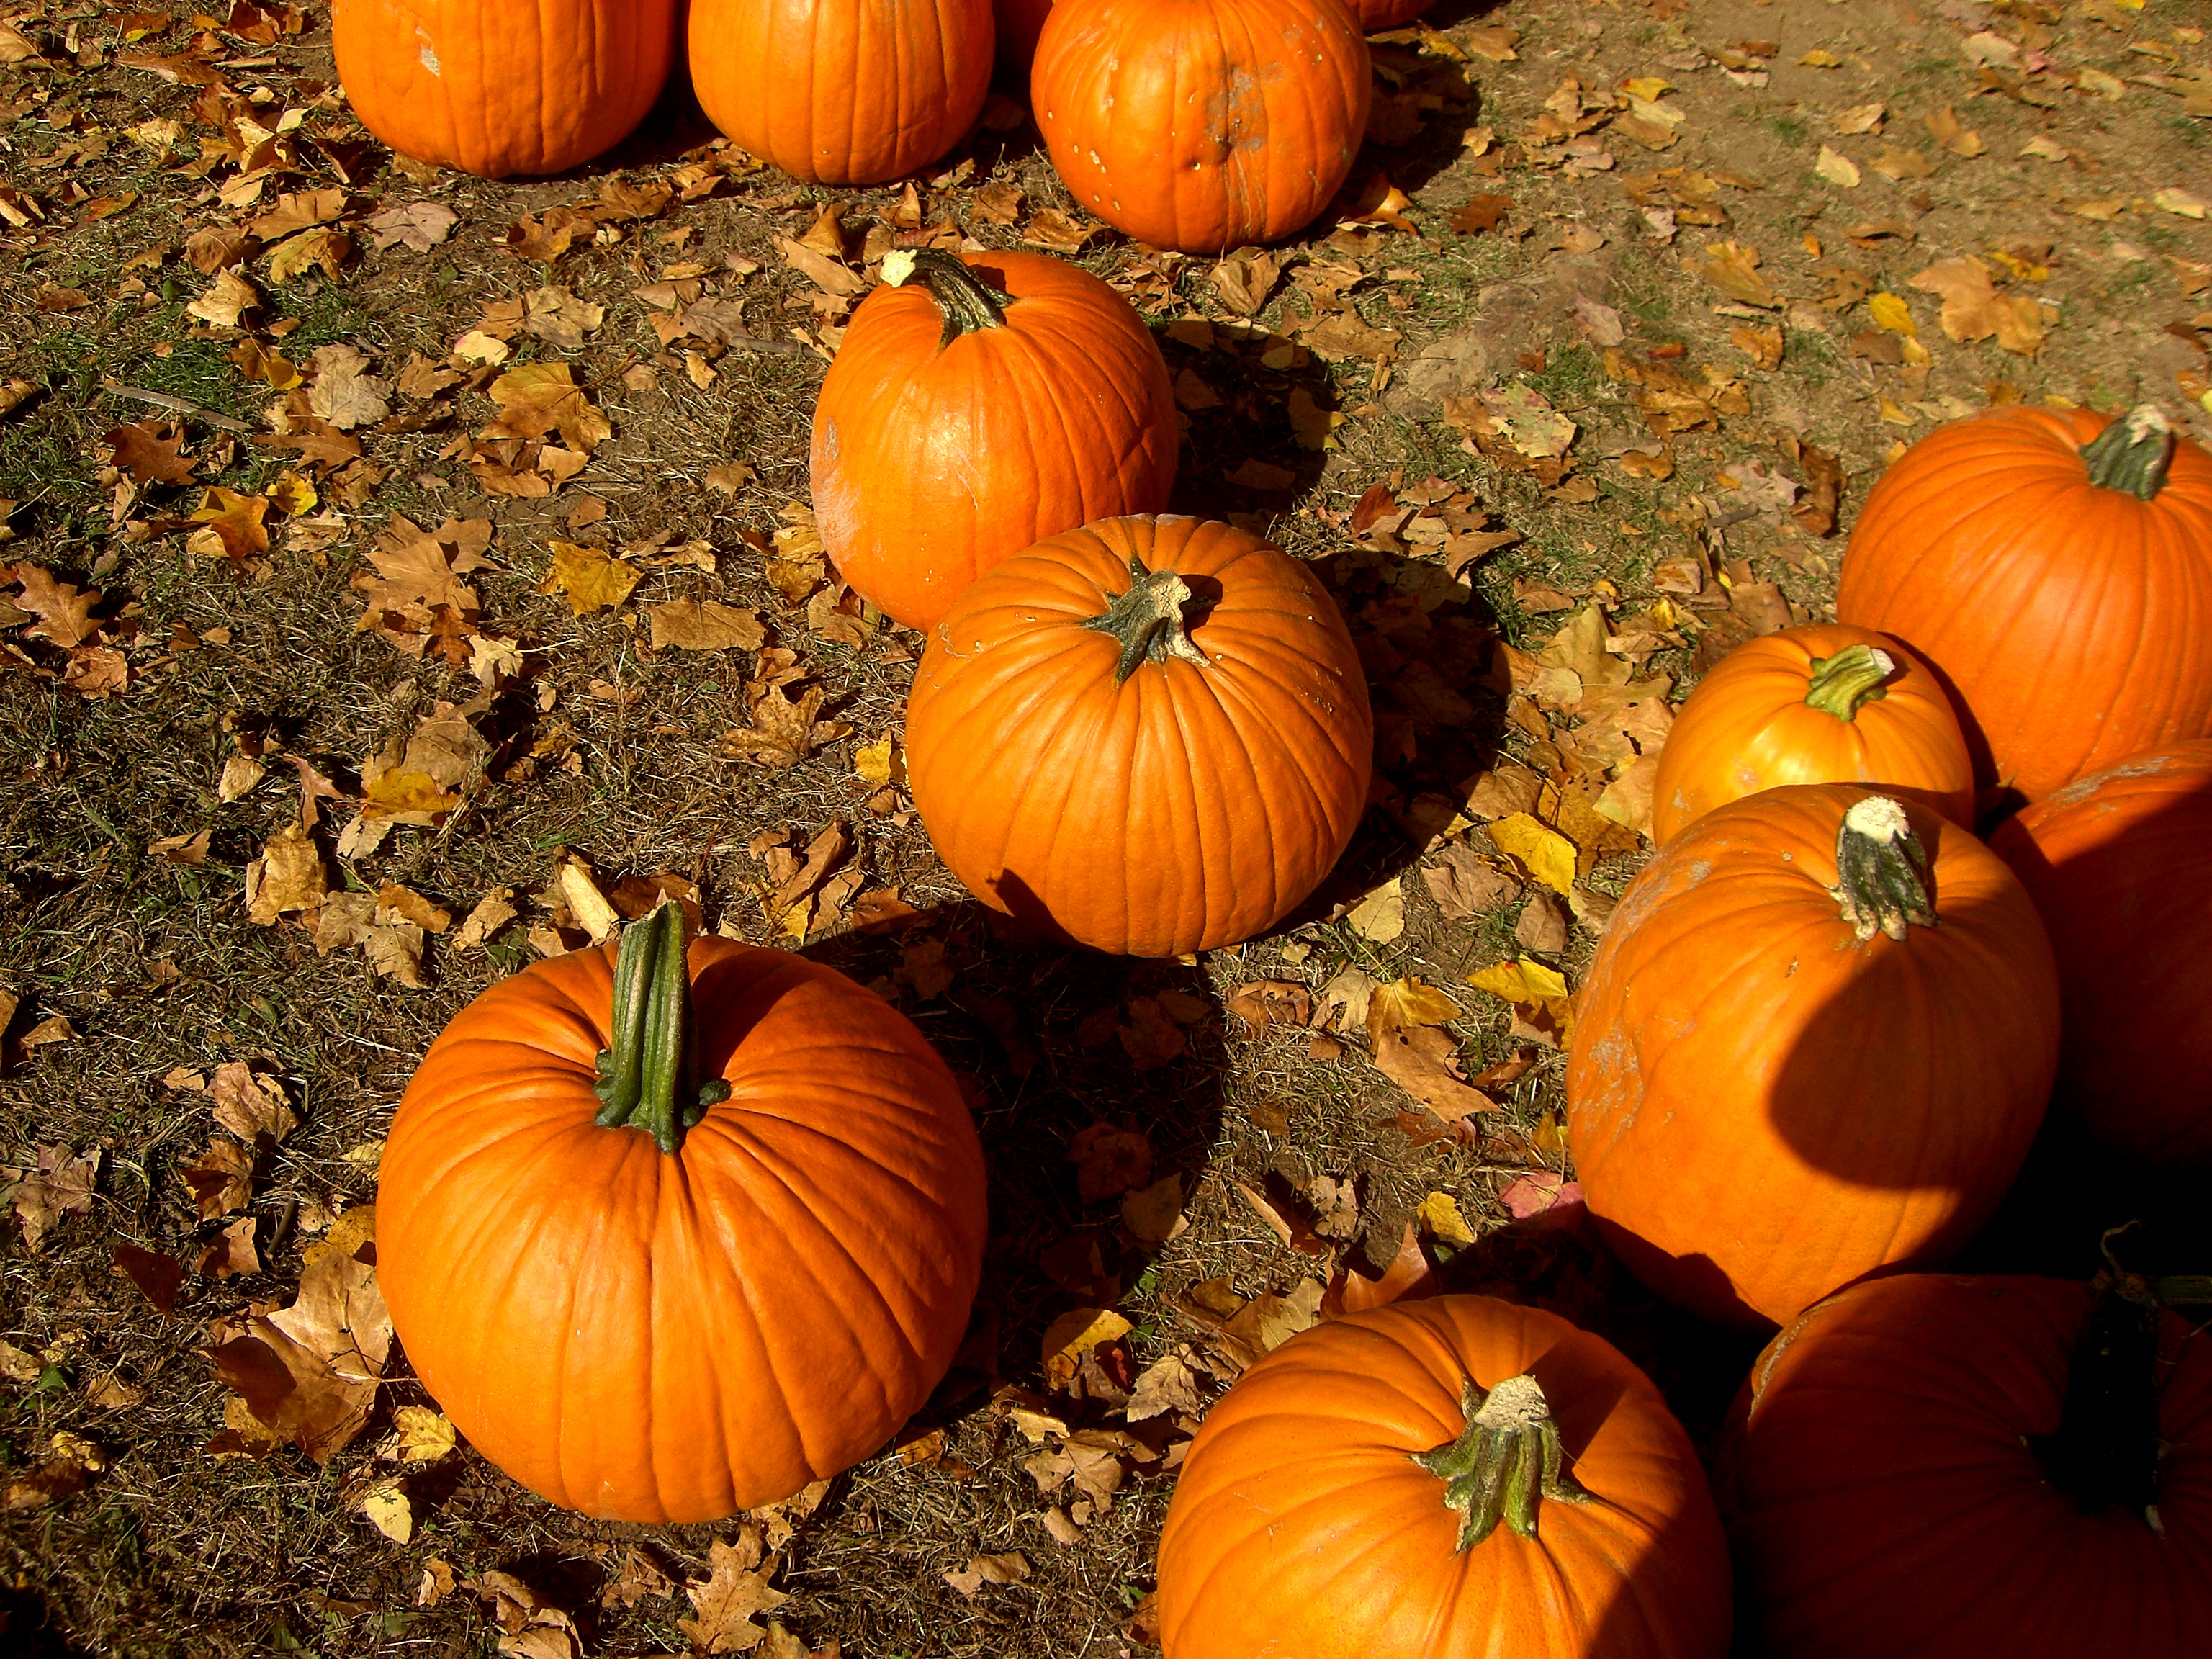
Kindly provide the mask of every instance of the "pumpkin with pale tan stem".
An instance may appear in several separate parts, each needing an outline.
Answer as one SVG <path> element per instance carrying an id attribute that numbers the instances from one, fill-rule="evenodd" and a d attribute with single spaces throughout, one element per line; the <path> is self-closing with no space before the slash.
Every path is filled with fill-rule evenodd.
<path id="1" fill-rule="evenodd" d="M 1730 1645 L 1730 1567 L 1712 1498 L 1690 1441 L 1649 1379 L 1607 1342 L 1546 1312 L 1474 1295 L 1401 1303 L 1328 1322 L 1295 1337 L 1255 1364 L 1210 1411 L 1182 1468 L 1161 1540 L 1158 1572 L 1161 1639 L 1168 1659 L 1252 1659 L 1260 1654 L 1352 1659 L 1721 1659 Z"/>
<path id="2" fill-rule="evenodd" d="M 1922 663 L 1887 635 L 1841 624 L 1792 627 L 1734 647 L 1699 683 L 1674 720 L 1660 755 L 1654 787 L 1651 837 L 1661 846 L 1707 811 L 1759 790 L 1794 783 L 1850 782 L 1929 791 L 1954 821 L 1971 828 L 1976 805 L 1971 759 L 1948 698 Z"/>
<path id="3" fill-rule="evenodd" d="M 1255 536 L 1225 524 L 1162 514 L 1109 520 L 1044 541 L 979 577 L 933 631 L 908 699 L 906 762 L 913 798 L 940 857 L 980 899 L 1052 936 L 1117 953 L 1159 957 L 1222 946 L 1261 934 L 1308 896 L 1341 854 L 1364 808 L 1372 756 L 1372 720 L 1362 665 L 1335 604 L 1315 573 Z"/>
<path id="4" fill-rule="evenodd" d="M 840 574 L 859 592 L 903 625 L 927 631 L 980 573 L 1048 537 L 1096 520 L 1164 508 L 1173 485 L 1180 436 L 1171 386 L 1160 350 L 1133 308 L 1103 282 L 1064 259 L 1020 252 L 959 256 L 932 249 L 885 255 L 884 281 L 858 309 L 817 397 L 811 441 L 811 494 L 823 541 Z"/>
<path id="5" fill-rule="evenodd" d="M 661 92 L 675 52 L 675 0 L 532 0 L 532 3 L 485 3 L 483 0 L 333 0 L 332 46 L 340 80 L 355 113 L 373 133 L 402 155 L 486 177 L 550 174 L 575 167 L 616 146 L 645 118 Z"/>
<path id="6" fill-rule="evenodd" d="M 974 125 L 987 96 L 995 42 L 992 0 L 691 0 L 688 28 L 689 62 L 694 90 L 708 119 L 738 144 L 801 180 L 828 185 L 867 185 L 896 179 L 944 156 Z"/>
<path id="7" fill-rule="evenodd" d="M 710 937 L 685 945 L 683 912 L 672 903 L 625 933 L 621 945 L 541 961 L 477 997 L 439 1036 L 406 1091 L 385 1146 L 379 1182 L 379 1275 L 398 1334 L 423 1385 L 484 1456 L 547 1499 L 601 1518 L 655 1523 L 712 1520 L 785 1497 L 876 1450 L 930 1394 L 962 1340 L 981 1268 L 985 1218 L 981 1152 L 955 1080 L 910 1021 L 841 975 L 789 953 Z"/>
<path id="8" fill-rule="evenodd" d="M 1838 592 L 1839 620 L 1894 635 L 1927 661 L 1953 696 L 1983 785 L 2005 785 L 2035 800 L 2067 782 L 2150 748 L 2212 736 L 2212 453 L 2175 433 L 2153 405 L 2111 420 L 2087 410 L 2010 406 L 1948 424 L 1917 442 L 1881 478 L 1854 527 Z"/>
<path id="9" fill-rule="evenodd" d="M 1578 996 L 1566 1078 L 1569 1144 L 1590 1212 L 1626 1263 L 1659 1294 L 1706 1318 L 1753 1328 L 1787 1320 L 1829 1291 L 1869 1273 L 1942 1265 L 1991 1213 L 2027 1155 L 2049 1097 L 2059 1042 L 2057 964 L 2033 902 L 1999 858 L 1923 799 L 1832 783 L 1772 788 L 1718 808 L 1684 830 L 1644 867 L 1617 908 Z"/>

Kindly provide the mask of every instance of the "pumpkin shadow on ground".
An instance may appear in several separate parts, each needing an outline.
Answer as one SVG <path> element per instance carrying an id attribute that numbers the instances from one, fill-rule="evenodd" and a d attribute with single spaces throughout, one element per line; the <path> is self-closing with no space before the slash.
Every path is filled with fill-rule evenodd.
<path id="1" fill-rule="evenodd" d="M 1185 428 L 1170 512 L 1231 522 L 1265 536 L 1271 520 L 1298 511 L 1319 485 L 1328 454 L 1322 445 L 1341 410 L 1328 368 L 1307 347 L 1249 317 L 1214 320 L 1189 317 L 1164 322 L 1152 329 L 1166 362 Z M 1296 240 L 1273 251 L 1285 258 L 1284 270 L 1267 287 L 1240 289 L 1257 310 L 1286 284 L 1290 255 L 1302 250 Z"/>
<path id="2" fill-rule="evenodd" d="M 1051 942 L 972 899 L 919 913 L 882 932 L 848 933 L 806 946 L 801 953 L 893 997 L 954 1071 L 972 1108 L 986 1162 L 990 1222 L 981 1285 L 966 1341 L 920 1421 L 947 1423 L 981 1404 L 999 1380 L 1038 1388 L 1042 1338 L 1053 1321 L 1076 1309 L 1111 1310 L 1148 1272 L 1221 1133 L 1224 1055 L 1224 1014 L 1200 968 L 1177 961 L 1115 957 Z M 1073 1387 L 1079 1415 L 1102 1414 L 1124 1402 L 1133 1376 L 1116 1373 L 1126 1351 L 1117 1346 L 1083 1354 Z"/>

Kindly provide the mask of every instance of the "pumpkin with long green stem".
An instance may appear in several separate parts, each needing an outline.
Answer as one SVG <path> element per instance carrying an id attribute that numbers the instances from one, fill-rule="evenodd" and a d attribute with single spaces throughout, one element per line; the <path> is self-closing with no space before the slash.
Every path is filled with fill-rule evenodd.
<path id="1" fill-rule="evenodd" d="M 1372 757 L 1372 721 L 1363 669 L 1340 612 L 1315 573 L 1255 536 L 1225 524 L 1163 514 L 1107 520 L 1046 540 L 980 576 L 933 630 L 908 699 L 906 767 L 914 799 L 939 855 L 979 898 L 1053 936 L 1121 955 L 1170 956 L 1237 943 L 1264 932 L 1310 894 L 1342 853 L 1364 807 Z"/>
<path id="2" fill-rule="evenodd" d="M 430 1048 L 402 1101 L 385 1147 L 379 1182 L 379 1275 L 398 1334 L 416 1374 L 461 1432 L 493 1462 L 545 1498 L 599 1517 L 652 1522 L 708 1521 L 787 1496 L 878 1449 L 930 1394 L 961 1341 L 980 1272 L 985 1218 L 981 1149 L 954 1079 L 908 1020 L 839 974 L 792 954 L 708 937 L 686 944 L 683 910 L 672 904 L 626 930 L 620 945 L 550 958 L 492 987 L 459 1014 Z"/>
<path id="3" fill-rule="evenodd" d="M 1936 797 L 1954 822 L 1972 826 L 1975 799 L 1971 759 L 1948 696 L 1912 654 L 1887 636 L 1842 624 L 1812 624 L 1786 629 L 1739 644 L 1703 678 L 1674 720 L 1658 760 L 1653 794 L 1652 838 L 1661 846 L 1705 811 L 1762 789 L 1795 783 L 1845 782 L 1925 791 Z"/>
<path id="4" fill-rule="evenodd" d="M 1921 797 L 1826 783 L 1771 788 L 1710 811 L 1676 836 L 1642 871 L 1615 911 L 1579 994 L 1566 1074 L 1569 1145 L 1591 1214 L 1627 1266 L 1662 1296 L 1704 1317 L 1753 1329 L 1782 1322 L 1838 1287 L 1868 1274 L 1942 1266 L 1992 1212 L 2027 1155 L 2049 1097 L 2059 1043 L 2057 967 L 2029 896 L 1997 856 Z"/>
<path id="5" fill-rule="evenodd" d="M 1796 1659 L 1948 1659 L 1964 1651 L 2021 1659 L 2197 1659 L 2212 1631 L 2212 1342 L 2194 1330 L 2203 1308 L 2162 1309 L 2156 1283 L 2123 1273 L 2102 1285 L 2026 1277 L 1902 1276 L 1850 1287 L 1811 1308 L 1774 1339 L 1753 1369 L 1717 1457 L 1715 1477 L 1763 1651 Z"/>
<path id="6" fill-rule="evenodd" d="M 1729 1649 L 1730 1568 L 1713 1501 L 1690 1441 L 1649 1379 L 1608 1343 L 1546 1311 L 1468 1295 L 1397 1304 L 1329 1322 L 1298 1335 L 1255 1364 L 1211 1410 L 1185 1462 L 1161 1539 L 1158 1574 L 1161 1636 L 1167 1659 L 1246 1659 L 1275 1654 L 1320 1659 L 1720 1659 Z"/>
<path id="7" fill-rule="evenodd" d="M 1042 538 L 1094 520 L 1165 507 L 1176 475 L 1180 434 L 1171 386 L 1160 350 L 1133 307 L 1103 282 L 1065 259 L 1018 252 L 960 256 L 927 249 L 892 251 L 883 261 L 884 281 L 860 306 L 819 392 L 812 428 L 810 477 L 817 522 L 830 557 L 852 587 L 898 622 L 927 632 L 978 574 Z"/>
<path id="8" fill-rule="evenodd" d="M 2151 748 L 2212 736 L 2212 453 L 2176 432 L 2154 405 L 2110 419 L 2088 410 L 2010 406 L 1948 424 L 1916 443 L 1877 483 L 1853 529 L 1836 600 L 1840 621 L 1893 635 L 1924 659 L 1953 696 L 1983 786 L 2005 785 L 2033 801 L 2071 781 Z"/>

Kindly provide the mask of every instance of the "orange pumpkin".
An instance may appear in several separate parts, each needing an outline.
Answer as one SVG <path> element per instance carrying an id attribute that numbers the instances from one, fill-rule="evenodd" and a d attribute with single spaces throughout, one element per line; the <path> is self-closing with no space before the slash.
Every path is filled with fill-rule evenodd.
<path id="1" fill-rule="evenodd" d="M 1180 438 L 1172 390 L 1162 354 L 1133 308 L 1098 278 L 1065 260 L 1023 252 L 954 257 L 930 250 L 885 256 L 886 281 L 861 304 L 820 390 L 813 423 L 811 489 L 821 536 L 840 573 L 858 592 L 905 626 L 930 629 L 977 574 L 1042 538 L 1097 519 L 1164 508 L 1173 483 Z"/>
<path id="2" fill-rule="evenodd" d="M 1056 167 L 1077 198 L 1109 223 L 1146 243 L 1199 254 L 1287 237 L 1316 217 L 1344 180 L 1364 136 L 1371 91 L 1369 52 L 1357 18 L 1336 0 L 1057 0 L 1039 40 L 1031 78 L 1031 107 Z"/>
<path id="3" fill-rule="evenodd" d="M 1840 581 L 1836 613 L 1842 621 L 1895 635 L 1929 663 L 1953 696 L 1983 783 L 2008 785 L 2031 799 L 2144 750 L 2212 735 L 2212 453 L 2174 434 L 2150 406 L 2111 422 L 2088 410 L 2013 406 L 1948 424 L 1916 444 L 1877 483 L 1854 528 Z"/>
<path id="4" fill-rule="evenodd" d="M 2057 966 L 2032 902 L 2002 860 L 1923 799 L 1832 783 L 1772 788 L 1715 810 L 1688 827 L 1645 866 L 1614 914 L 1578 998 L 1568 1066 L 1569 1143 L 1589 1210 L 1630 1268 L 1662 1295 L 1701 1316 L 1748 1328 L 1786 1320 L 1833 1289 L 1874 1272 L 1941 1265 L 1992 1212 L 2023 1160 L 2046 1106 L 2059 1043 Z"/>
<path id="5" fill-rule="evenodd" d="M 2101 1303 L 2091 1284 L 2039 1278 L 1905 1276 L 1851 1287 L 1808 1311 L 1775 1339 L 1753 1368 L 1714 1472 L 1762 1652 L 1796 1659 L 1954 1659 L 1962 1652 L 2027 1659 L 2197 1659 L 2212 1630 L 2212 1345 L 2184 1318 L 2151 1304 L 2140 1281 Z"/>
<path id="6" fill-rule="evenodd" d="M 599 1517 L 655 1523 L 710 1520 L 781 1498 L 847 1467 L 881 1445 L 932 1391 L 961 1340 L 980 1272 L 985 1218 L 981 1149 L 953 1078 L 908 1020 L 839 974 L 793 955 L 709 937 L 684 947 L 682 912 L 672 904 L 609 947 L 537 963 L 477 997 L 436 1040 L 405 1092 L 386 1142 L 379 1182 L 379 1275 L 395 1327 L 418 1376 L 460 1431 L 495 1465 L 550 1500 Z"/>
<path id="7" fill-rule="evenodd" d="M 1261 1654 L 1348 1659 L 1719 1659 L 1729 1650 L 1730 1568 L 1712 1498 L 1691 1443 L 1648 1378 L 1609 1344 L 1548 1312 L 1471 1295 L 1400 1303 L 1318 1325 L 1262 1358 L 1211 1409 L 1182 1468 L 1160 1542 L 1158 1572 L 1159 1624 L 1166 1659 L 1250 1659 Z"/>
<path id="8" fill-rule="evenodd" d="M 1109 951 L 1158 957 L 1229 945 L 1261 933 L 1309 895 L 1343 851 L 1364 810 L 1371 763 L 1372 723 L 1364 674 L 1341 616 L 1314 573 L 1256 537 L 1224 524 L 1166 515 L 1112 519 L 1046 540 L 979 577 L 933 632 L 909 695 L 906 763 L 913 797 L 941 858 L 980 899 L 1048 933 Z"/>
<path id="9" fill-rule="evenodd" d="M 1759 790 L 1792 783 L 1855 782 L 1924 791 L 1937 797 L 1947 815 L 1971 828 L 1975 803 L 1972 764 L 1949 698 L 1911 653 L 1881 635 L 1838 623 L 1791 628 L 1738 645 L 1704 678 L 1680 711 L 1659 757 L 1654 790 L 1651 836 L 1661 846 L 1705 811 Z"/>
<path id="10" fill-rule="evenodd" d="M 1419 16 L 1433 3 L 1433 0 L 1355 0 L 1354 8 L 1363 33 L 1371 35 L 1384 30 L 1396 28 Z"/>
<path id="11" fill-rule="evenodd" d="M 975 124 L 988 92 L 995 38 L 991 0 L 691 0 L 688 33 L 690 65 L 695 93 L 709 119 L 738 144 L 801 180 L 830 185 L 873 185 L 910 173 L 945 155 Z"/>
<path id="12" fill-rule="evenodd" d="M 2063 1016 L 2059 1097 L 2105 1143 L 2130 1156 L 2179 1164 L 2212 1164 L 2212 1000 L 2207 994 L 2212 953 L 2212 741 L 2199 741 L 2148 753 L 2068 785 L 2005 823 L 1991 842 L 2026 884 L 2046 924 L 2058 958 Z"/>
<path id="13" fill-rule="evenodd" d="M 628 0 L 617 6 L 594 0 L 539 0 L 526 5 L 469 0 L 333 0 L 332 46 L 340 80 L 356 114 L 376 137 L 402 155 L 489 178 L 556 173 L 597 157 L 627 137 L 651 109 L 665 82 L 675 46 L 675 0 Z"/>

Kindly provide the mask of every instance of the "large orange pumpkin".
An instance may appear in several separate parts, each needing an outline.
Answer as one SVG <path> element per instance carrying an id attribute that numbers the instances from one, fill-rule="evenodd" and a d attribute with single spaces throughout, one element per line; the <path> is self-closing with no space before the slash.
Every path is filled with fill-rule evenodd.
<path id="1" fill-rule="evenodd" d="M 819 392 L 813 424 L 811 495 L 823 541 L 841 574 L 864 596 L 906 627 L 930 629 L 978 574 L 1042 538 L 1095 520 L 1165 507 L 1176 470 L 1179 430 L 1171 385 L 1159 349 L 1133 307 L 1100 280 L 1065 260 L 1029 252 L 954 255 L 927 250 L 885 256 L 886 281 L 859 308 Z"/>
<path id="2" fill-rule="evenodd" d="M 736 143 L 803 180 L 830 185 L 866 185 L 897 179 L 944 156 L 974 125 L 988 93 L 995 39 L 991 0 L 691 0 L 688 33 L 690 69 L 696 94 L 708 118 Z"/>
<path id="3" fill-rule="evenodd" d="M 1336 0 L 1056 0 L 1038 42 L 1031 80 L 1031 107 L 1060 174 L 1082 204 L 1127 234 L 1158 247 L 1212 254 L 1291 234 L 1320 214 L 1346 176 L 1364 135 L 1371 93 L 1369 52 L 1357 18 Z"/>
<path id="4" fill-rule="evenodd" d="M 1330 1322 L 1299 1335 L 1257 1363 L 1209 1413 L 1182 1470 L 1160 1543 L 1158 1577 L 1161 1636 L 1167 1659 L 1721 1659 L 1730 1645 L 1730 1568 L 1712 1498 L 1692 1445 L 1650 1381 L 1609 1344 L 1545 1311 L 1472 1295 L 1407 1302 Z"/>
<path id="5" fill-rule="evenodd" d="M 636 126 L 660 95 L 676 46 L 675 0 L 532 0 L 532 3 L 486 3 L 484 0 L 333 0 L 332 44 L 340 80 L 356 114 L 379 138 L 403 155 L 490 178 L 557 173 L 612 149 Z"/>
<path id="6" fill-rule="evenodd" d="M 2032 799 L 2143 750 L 2212 735 L 2212 453 L 2173 434 L 2152 407 L 2110 421 L 2087 410 L 2012 406 L 1951 423 L 1917 442 L 1876 484 L 1853 531 L 1838 588 L 1838 618 L 1896 635 L 1929 662 L 1953 694 L 1984 784 L 2007 784 Z"/>
<path id="7" fill-rule="evenodd" d="M 1852 1287 L 1811 1309 L 1774 1340 L 1754 1367 L 1715 1471 L 1762 1653 L 1805 1659 L 1947 1659 L 1981 1653 L 2011 1659 L 2198 1659 L 2212 1632 L 2212 1343 L 2173 1313 L 2099 1297 L 2090 1284 L 2047 1279 L 1905 1276 Z"/>
<path id="8" fill-rule="evenodd" d="M 1793 783 L 1856 782 L 1926 791 L 1938 797 L 1948 816 L 1971 828 L 1975 802 L 1972 763 L 1949 698 L 1918 661 L 1887 636 L 1841 624 L 1815 624 L 1786 629 L 1740 644 L 1703 678 L 1679 713 L 1660 755 L 1654 789 L 1652 837 L 1661 846 L 1706 811 L 1762 789 Z"/>
<path id="9" fill-rule="evenodd" d="M 384 1152 L 379 1186 L 379 1274 L 398 1334 L 420 1378 L 461 1432 L 495 1465 L 550 1500 L 601 1518 L 649 1522 L 707 1521 L 783 1497 L 872 1452 L 927 1398 L 960 1342 L 980 1273 L 985 1219 L 981 1148 L 952 1077 L 909 1021 L 839 974 L 793 955 L 709 937 L 684 947 L 681 911 L 671 905 L 625 935 L 622 951 L 593 949 L 537 963 L 477 997 L 434 1043 L 402 1100 Z"/>
<path id="10" fill-rule="evenodd" d="M 1763 792 L 1711 811 L 1676 837 L 1639 874 L 1613 918 L 1578 998 L 1566 1079 L 1569 1143 L 1590 1212 L 1630 1267 L 1662 1296 L 1703 1316 L 1748 1328 L 1784 1321 L 1838 1286 L 1875 1271 L 1941 1265 L 1991 1212 L 2023 1160 L 2045 1108 L 2058 1052 L 2058 993 L 2051 950 L 2029 897 L 1999 858 L 1922 798 L 1878 795 L 1858 785 L 1796 785 Z"/>
<path id="11" fill-rule="evenodd" d="M 2212 741 L 2197 741 L 2143 755 L 2068 785 L 2005 823 L 1991 842 L 2021 878 L 2043 915 L 2058 958 L 2063 1015 L 2059 1097 L 2104 1142 L 2131 1156 L 2188 1164 L 2212 1163 Z"/>
<path id="12" fill-rule="evenodd" d="M 907 767 L 913 797 L 940 856 L 979 898 L 1045 931 L 1108 951 L 1158 957 L 1225 945 L 1261 933 L 1310 894 L 1343 851 L 1364 809 L 1372 757 L 1372 721 L 1362 667 L 1336 605 L 1311 570 L 1255 536 L 1224 524 L 1166 515 L 1112 519 L 1046 540 L 979 577 L 933 632 L 909 695 Z"/>

